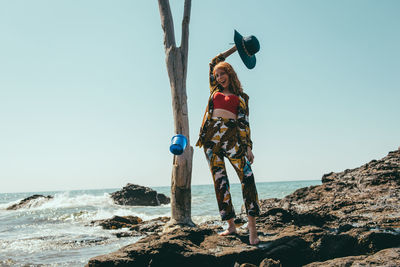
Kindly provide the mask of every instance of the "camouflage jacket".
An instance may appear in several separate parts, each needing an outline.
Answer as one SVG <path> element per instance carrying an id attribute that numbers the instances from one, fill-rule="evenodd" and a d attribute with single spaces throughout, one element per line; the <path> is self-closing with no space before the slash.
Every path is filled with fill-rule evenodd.
<path id="1" fill-rule="evenodd" d="M 223 88 L 217 82 L 213 74 L 214 67 L 220 62 L 225 60 L 222 54 L 220 54 L 213 58 L 210 64 L 209 76 L 210 90 L 210 95 L 207 107 L 205 112 L 200 130 L 199 138 L 196 144 L 196 146 L 202 147 L 207 140 L 204 140 L 207 131 L 207 127 L 211 119 L 214 108 L 213 105 L 213 97 L 216 92 L 222 92 Z M 237 119 L 240 141 L 243 145 L 250 146 L 252 149 L 252 143 L 250 135 L 250 131 L 249 120 L 248 118 L 249 114 L 248 102 L 249 98 L 248 95 L 242 92 L 238 95 L 239 99 L 239 103 Z"/>

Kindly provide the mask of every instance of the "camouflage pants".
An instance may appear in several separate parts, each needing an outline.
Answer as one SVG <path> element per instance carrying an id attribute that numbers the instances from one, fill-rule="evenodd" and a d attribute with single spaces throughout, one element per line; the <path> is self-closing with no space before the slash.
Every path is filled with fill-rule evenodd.
<path id="1" fill-rule="evenodd" d="M 205 139 L 204 148 L 205 154 L 212 174 L 216 196 L 220 214 L 222 220 L 228 220 L 235 217 L 235 212 L 233 207 L 225 164 L 224 157 L 228 158 L 235 170 L 240 180 L 241 184 L 243 198 L 247 214 L 253 216 L 259 215 L 259 208 L 258 197 L 253 173 L 250 164 L 245 155 L 247 150 L 239 143 L 237 124 L 236 120 L 232 119 L 216 118 L 212 118 L 207 127 L 207 131 Z"/>

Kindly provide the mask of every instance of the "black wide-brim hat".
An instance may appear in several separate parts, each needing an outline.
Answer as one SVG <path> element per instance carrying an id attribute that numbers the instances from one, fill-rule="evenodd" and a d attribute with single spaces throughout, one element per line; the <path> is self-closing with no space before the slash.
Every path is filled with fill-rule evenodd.
<path id="1" fill-rule="evenodd" d="M 255 67 L 256 63 L 256 59 L 255 55 L 260 49 L 260 45 L 258 40 L 255 36 L 251 35 L 251 36 L 244 37 L 239 33 L 235 30 L 234 33 L 234 41 L 239 54 L 242 60 L 248 69 L 252 69 Z"/>

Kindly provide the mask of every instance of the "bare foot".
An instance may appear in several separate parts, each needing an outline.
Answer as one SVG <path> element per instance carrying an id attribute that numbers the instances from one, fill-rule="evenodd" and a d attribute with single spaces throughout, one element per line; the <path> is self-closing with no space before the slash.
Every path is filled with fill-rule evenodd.
<path id="1" fill-rule="evenodd" d="M 232 219 L 227 220 L 228 226 L 227 230 L 223 231 L 224 232 L 219 233 L 219 236 L 225 236 L 236 233 L 236 226 L 234 222 L 234 218 L 230 218 Z"/>
<path id="2" fill-rule="evenodd" d="M 232 229 L 233 228 L 229 228 L 224 231 L 220 233 L 219 232 L 219 236 L 225 236 L 233 234 L 236 234 L 237 233 L 236 228 Z"/>
<path id="3" fill-rule="evenodd" d="M 257 245 L 260 241 L 258 237 L 259 236 L 251 236 L 250 234 L 249 239 L 249 241 L 251 245 Z"/>
<path id="4" fill-rule="evenodd" d="M 248 221 L 249 239 L 249 243 L 252 245 L 257 245 L 260 241 L 257 234 L 256 223 L 255 217 L 253 216 L 248 215 Z"/>

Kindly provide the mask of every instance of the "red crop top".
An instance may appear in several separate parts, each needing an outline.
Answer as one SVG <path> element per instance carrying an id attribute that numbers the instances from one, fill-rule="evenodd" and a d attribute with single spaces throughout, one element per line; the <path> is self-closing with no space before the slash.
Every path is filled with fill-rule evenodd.
<path id="1" fill-rule="evenodd" d="M 214 110 L 215 109 L 224 109 L 229 111 L 237 115 L 238 113 L 239 100 L 238 96 L 233 94 L 229 95 L 224 95 L 224 94 L 220 92 L 216 92 L 213 97 Z"/>

